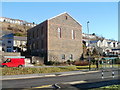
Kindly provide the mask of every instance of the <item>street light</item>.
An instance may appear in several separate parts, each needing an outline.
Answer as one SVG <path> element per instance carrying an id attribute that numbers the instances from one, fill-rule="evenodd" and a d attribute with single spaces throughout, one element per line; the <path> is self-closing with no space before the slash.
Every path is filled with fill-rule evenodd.
<path id="1" fill-rule="evenodd" d="M 88 55 L 89 58 L 89 70 L 91 70 L 90 61 L 90 37 L 88 37 L 88 42 L 89 54 L 88 52 L 89 56 Z M 87 24 L 88 36 L 89 34 L 89 24 L 90 22 L 88 20 Z"/>

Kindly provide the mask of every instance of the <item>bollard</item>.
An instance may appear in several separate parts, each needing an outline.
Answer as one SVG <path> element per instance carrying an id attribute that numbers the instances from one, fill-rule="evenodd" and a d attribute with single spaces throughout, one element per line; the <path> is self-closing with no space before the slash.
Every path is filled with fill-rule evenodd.
<path id="1" fill-rule="evenodd" d="M 114 70 L 112 73 L 112 77 L 114 78 Z"/>
<path id="2" fill-rule="evenodd" d="M 102 69 L 102 79 L 104 79 L 103 74 L 104 74 Z"/>

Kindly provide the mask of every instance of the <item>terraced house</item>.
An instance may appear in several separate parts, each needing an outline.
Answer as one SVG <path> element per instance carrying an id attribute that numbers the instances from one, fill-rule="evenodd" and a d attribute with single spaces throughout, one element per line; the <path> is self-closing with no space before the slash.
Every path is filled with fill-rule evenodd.
<path id="1" fill-rule="evenodd" d="M 79 60 L 83 51 L 82 44 L 82 28 L 81 24 L 80 24 L 67 13 L 63 13 L 47 20 L 32 28 L 28 30 L 28 35 L 27 40 L 28 44 L 28 51 L 29 51 L 31 55 L 36 56 L 43 57 L 44 62 L 46 63 L 48 61 L 58 61 L 63 62 L 69 60 Z"/>

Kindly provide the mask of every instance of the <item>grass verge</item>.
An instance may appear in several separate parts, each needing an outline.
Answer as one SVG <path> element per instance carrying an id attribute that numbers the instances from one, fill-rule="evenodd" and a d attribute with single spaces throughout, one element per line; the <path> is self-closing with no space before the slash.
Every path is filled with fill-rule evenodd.
<path id="1" fill-rule="evenodd" d="M 101 87 L 103 89 L 116 89 L 120 90 L 120 85 L 113 85 L 109 86 Z"/>
<path id="2" fill-rule="evenodd" d="M 88 90 L 120 90 L 120 85 L 109 85 L 111 86 L 106 86 L 98 88 L 90 89 Z"/>
<path id="3" fill-rule="evenodd" d="M 30 74 L 43 73 L 48 73 L 61 72 L 70 71 L 81 70 L 75 67 L 77 66 L 67 66 L 65 67 L 48 67 L 38 68 L 34 68 L 30 67 L 32 68 L 28 67 L 18 68 L 19 67 L 9 68 L 3 68 L 2 71 L 2 75 L 15 75 L 26 74 Z"/>

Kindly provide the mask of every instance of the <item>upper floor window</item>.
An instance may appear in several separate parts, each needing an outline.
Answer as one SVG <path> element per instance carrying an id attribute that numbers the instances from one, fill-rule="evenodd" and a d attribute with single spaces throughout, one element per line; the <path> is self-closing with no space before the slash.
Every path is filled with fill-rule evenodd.
<path id="1" fill-rule="evenodd" d="M 58 38 L 61 38 L 61 29 L 60 28 L 56 29 L 58 30 Z"/>
<path id="2" fill-rule="evenodd" d="M 113 47 L 115 47 L 115 43 L 113 43 Z"/>
<path id="3" fill-rule="evenodd" d="M 37 38 L 39 36 L 39 32 L 38 34 L 39 29 L 38 28 L 36 34 L 37 32 Z"/>
<path id="4" fill-rule="evenodd" d="M 32 35 L 33 35 L 32 37 L 34 38 L 34 37 L 34 30 Z"/>
<path id="5" fill-rule="evenodd" d="M 29 31 L 28 36 L 29 41 L 32 37 L 32 35 Z"/>
<path id="6" fill-rule="evenodd" d="M 65 17 L 66 21 L 68 18 L 66 15 Z"/>
<path id="7" fill-rule="evenodd" d="M 76 31 L 72 30 L 72 39 L 75 39 L 75 32 Z"/>
<path id="8" fill-rule="evenodd" d="M 11 43 L 11 41 L 8 41 L 8 43 Z"/>
<path id="9" fill-rule="evenodd" d="M 43 35 L 43 33 L 44 27 L 42 25 L 41 30 L 41 35 Z"/>

